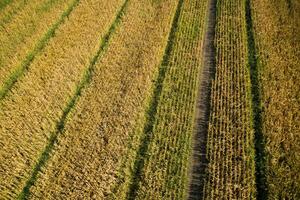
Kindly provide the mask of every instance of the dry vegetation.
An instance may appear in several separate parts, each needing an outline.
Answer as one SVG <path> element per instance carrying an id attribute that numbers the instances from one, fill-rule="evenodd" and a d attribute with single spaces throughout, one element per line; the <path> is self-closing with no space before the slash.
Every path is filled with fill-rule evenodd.
<path id="1" fill-rule="evenodd" d="M 11 3 L 12 0 L 2 0 L 0 3 L 0 11 L 4 8 Z"/>
<path id="2" fill-rule="evenodd" d="M 26 76 L 19 80 L 11 92 L 0 104 L 0 144 L 1 148 L 0 155 L 0 169 L 1 175 L 0 180 L 1 196 L 14 198 L 21 191 L 30 175 L 34 166 L 37 162 L 41 153 L 44 149 L 51 134 L 56 131 L 56 124 L 60 119 L 67 104 L 76 89 L 76 84 L 78 84 L 97 49 L 99 45 L 99 42 L 113 21 L 116 14 L 123 1 L 119 0 L 104 2 L 100 1 L 84 1 L 76 7 L 69 17 L 68 21 L 61 25 L 55 36 L 40 55 L 33 61 Z"/>
<path id="3" fill-rule="evenodd" d="M 142 199 L 183 199 L 187 197 L 187 191 L 188 169 L 193 133 L 195 107 L 199 82 L 199 74 L 201 69 L 203 36 L 206 16 L 207 4 L 208 1 L 187 0 L 182 3 L 181 9 L 178 14 L 179 18 L 173 39 L 169 57 L 162 62 L 161 79 L 159 85 L 161 91 L 157 92 L 158 97 L 156 112 L 153 117 L 152 128 L 144 134 L 148 134 L 148 147 L 144 157 L 138 159 L 145 159 L 135 193 L 131 198 Z"/>
<path id="4" fill-rule="evenodd" d="M 258 68 L 262 97 L 262 132 L 265 138 L 267 158 L 266 167 L 266 175 L 269 199 L 300 199 L 300 132 L 300 108 L 299 104 L 300 96 L 300 59 L 300 27 L 300 1 L 295 1 L 281 0 L 277 1 L 271 0 L 253 0 L 251 5 L 254 21 L 254 27 L 258 56 Z"/>
<path id="5" fill-rule="evenodd" d="M 255 184 L 254 145 L 254 133 L 252 128 L 251 115 L 250 75 L 248 67 L 247 38 L 245 14 L 245 0 L 224 0 L 226 1 L 217 0 L 217 15 L 215 43 L 216 47 L 216 71 L 215 78 L 212 85 L 210 127 L 209 125 L 207 151 L 209 163 L 208 168 L 208 177 L 205 189 L 205 195 L 206 199 L 251 199 L 255 198 Z"/>
<path id="6" fill-rule="evenodd" d="M 57 19 L 61 16 L 63 12 L 72 1 L 70 0 L 46 0 L 42 1 L 38 0 L 34 0 L 27 3 L 21 11 L 8 23 L 1 24 L 0 29 L 1 34 L 0 37 L 0 45 L 1 49 L 0 54 L 0 97 L 6 88 L 4 87 L 10 87 L 7 84 L 18 72 L 22 70 L 23 66 L 30 55 L 38 52 L 33 52 L 38 50 L 39 43 L 46 42 L 42 40 L 43 36 L 48 32 L 49 27 L 56 23 Z"/>
<path id="7" fill-rule="evenodd" d="M 166 41 L 167 34 L 170 28 L 171 17 L 170 13 L 174 13 L 175 3 L 171 1 L 160 1 L 156 2 L 133 0 L 128 3 L 120 24 L 111 40 L 106 52 L 95 65 L 93 72 L 93 77 L 89 87 L 84 90 L 79 100 L 67 121 L 63 133 L 58 137 L 58 141 L 54 148 L 52 157 L 40 175 L 32 191 L 32 197 L 38 199 L 42 197 L 55 199 L 60 198 L 102 199 L 109 196 L 118 199 L 125 198 L 128 182 L 127 177 L 119 177 L 120 166 L 132 159 L 133 155 L 127 155 L 129 142 L 133 147 L 138 141 L 131 138 L 136 137 L 137 121 L 144 113 L 147 94 L 151 91 L 152 80 L 159 64 Z"/>
<path id="8" fill-rule="evenodd" d="M 216 0 L 217 4 L 210 0 L 11 0 L 0 0 L 0 199 L 180 199 L 191 198 L 191 170 L 194 166 L 194 139 L 202 141 L 199 161 L 203 168 L 195 173 L 204 180 L 195 197 L 205 199 L 300 199 L 300 46 L 300 2 L 296 0 Z M 202 47 L 208 47 L 216 61 L 212 83 L 205 72 L 207 49 Z M 208 138 L 198 138 L 197 126 L 200 111 L 207 117 L 207 128 L 203 132 Z M 216 6 L 216 28 L 211 21 L 211 5 Z M 209 42 L 214 37 L 214 47 L 208 46 L 206 33 L 211 35 Z M 198 106 L 200 98 L 206 95 L 204 103 Z M 207 88 L 204 95 L 201 88 Z"/>
<path id="9" fill-rule="evenodd" d="M 0 4 L 0 25 L 3 25 L 4 23 L 8 23 L 9 21 L 13 19 L 13 17 L 17 15 L 24 7 L 29 2 L 27 1 L 20 1 L 6 0 L 2 0 Z"/>

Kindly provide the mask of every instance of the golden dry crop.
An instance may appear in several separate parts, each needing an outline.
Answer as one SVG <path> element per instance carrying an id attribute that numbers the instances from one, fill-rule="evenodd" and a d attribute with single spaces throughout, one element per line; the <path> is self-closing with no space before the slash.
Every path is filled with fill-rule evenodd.
<path id="1" fill-rule="evenodd" d="M 65 129 L 58 140 L 59 145 L 55 146 L 55 153 L 47 166 L 43 171 L 32 192 L 34 197 L 38 199 L 44 196 L 55 198 L 79 197 L 83 199 L 91 197 L 103 199 L 108 197 L 118 199 L 125 198 L 129 180 L 128 175 L 120 176 L 121 166 L 132 160 L 134 155 L 128 154 L 130 144 L 134 148 L 138 143 L 138 133 L 134 131 L 138 129 L 136 122 L 143 114 L 147 96 L 150 92 L 152 80 L 162 57 L 164 47 L 171 20 L 169 13 L 174 13 L 176 3 L 171 1 L 163 1 L 155 2 L 135 0 L 130 0 L 125 11 L 120 24 L 111 40 L 106 53 L 99 60 L 95 65 L 92 80 L 89 87 L 85 90 L 66 124 Z M 132 142 L 132 138 L 137 139 Z"/>
<path id="2" fill-rule="evenodd" d="M 216 73 L 212 85 L 210 122 L 207 142 L 208 170 L 208 177 L 206 181 L 205 192 L 206 199 L 251 199 L 255 197 L 255 189 L 254 140 L 254 133 L 252 125 L 251 112 L 250 73 L 248 66 L 248 57 L 246 23 L 245 4 L 245 0 L 228 0 L 222 1 L 218 0 L 217 3 L 215 44 L 216 48 Z"/>
<path id="3" fill-rule="evenodd" d="M 300 123 L 299 113 L 300 35 L 300 2 L 295 0 L 67 0 L 0 0 L 0 199 L 186 199 L 300 199 L 300 193 Z"/>
<path id="4" fill-rule="evenodd" d="M 1 18 L 0 23 L 3 24 L 10 21 L 13 17 L 17 15 L 18 13 L 19 12 L 26 6 L 28 2 L 26 1 L 18 1 L 8 0 L 4 0 L 0 2 L 0 20 Z"/>
<path id="5" fill-rule="evenodd" d="M 78 84 L 97 49 L 101 40 L 104 36 L 110 25 L 113 21 L 114 17 L 123 1 L 119 0 L 111 1 L 90 1 L 82 1 L 74 10 L 69 17 L 56 32 L 55 36 L 31 64 L 28 71 L 25 76 L 16 83 L 12 90 L 0 104 L 0 139 L 1 143 L 0 160 L 0 167 L 1 175 L 0 180 L 1 196 L 6 197 L 14 197 L 19 194 L 22 190 L 40 156 L 42 151 L 46 148 L 47 141 L 56 130 L 57 123 L 63 115 L 64 109 L 76 89 L 76 84 Z"/>
<path id="6" fill-rule="evenodd" d="M 300 94 L 299 87 L 300 89 L 300 38 L 299 17 L 300 5 L 299 1 L 295 1 L 253 0 L 251 5 L 254 18 L 254 29 L 257 47 L 259 79 L 261 85 L 262 117 L 262 131 L 264 139 L 266 155 L 265 161 L 266 168 L 265 175 L 267 186 L 266 191 L 268 194 L 269 199 L 299 199 L 300 197 L 300 130 L 300 108 L 299 104 Z"/>
<path id="7" fill-rule="evenodd" d="M 187 198 L 189 170 L 191 147 L 193 137 L 196 99 L 200 80 L 200 71 L 202 70 L 202 49 L 208 1 L 186 0 L 188 1 L 179 1 L 179 5 L 177 14 L 178 19 L 173 26 L 174 36 L 170 38 L 172 43 L 168 55 L 162 62 L 160 73 L 160 77 L 157 90 L 155 94 L 157 99 L 152 104 L 152 109 L 155 109 L 153 120 L 145 129 L 146 139 L 148 144 L 144 144 L 145 148 L 139 158 L 143 162 L 140 167 L 140 172 L 136 172 L 135 177 L 137 183 L 131 191 L 130 198 L 135 199 L 183 199 Z M 201 77 L 202 79 L 207 77 Z"/>
<path id="8" fill-rule="evenodd" d="M 9 20 L 9 24 L 4 18 L 0 23 L 0 33 L 1 31 L 0 40 L 1 45 L 0 58 L 0 98 L 2 98 L 7 89 L 9 89 L 14 78 L 18 73 L 22 74 L 23 69 L 26 64 L 28 65 L 30 61 L 29 59 L 33 54 L 37 54 L 40 49 L 39 48 L 40 43 L 46 43 L 49 39 L 42 39 L 47 34 L 49 27 L 58 22 L 55 22 L 72 1 L 70 0 L 45 0 L 43 1 L 37 0 L 28 2 L 20 12 Z"/>

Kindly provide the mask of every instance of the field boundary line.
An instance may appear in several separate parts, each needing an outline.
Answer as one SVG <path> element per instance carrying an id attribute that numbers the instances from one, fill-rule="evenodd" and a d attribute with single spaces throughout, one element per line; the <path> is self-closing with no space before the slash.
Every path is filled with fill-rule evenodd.
<path id="1" fill-rule="evenodd" d="M 166 73 L 174 43 L 174 41 L 178 27 L 180 14 L 183 6 L 184 0 L 179 0 L 177 6 L 172 22 L 172 25 L 169 33 L 168 40 L 162 60 L 160 65 L 158 74 L 155 82 L 154 87 L 146 113 L 146 119 L 144 125 L 143 131 L 139 146 L 137 152 L 136 158 L 134 162 L 134 168 L 131 179 L 131 183 L 130 183 L 127 195 L 127 199 L 135 199 L 139 188 L 139 183 L 141 179 L 141 174 L 144 167 L 145 162 L 150 142 L 151 142 L 151 134 L 153 131 L 157 110 L 160 99 L 161 94 Z"/>
<path id="2" fill-rule="evenodd" d="M 258 200 L 267 199 L 268 195 L 268 190 L 266 182 L 266 161 L 267 157 L 265 149 L 265 139 L 263 135 L 262 126 L 262 111 L 261 94 L 259 76 L 258 62 L 256 46 L 255 40 L 251 6 L 250 0 L 246 0 L 246 7 L 245 5 L 246 13 L 246 21 L 248 52 L 248 65 L 250 73 L 251 89 L 252 119 L 252 125 L 254 129 L 255 157 L 255 177 L 257 194 L 256 195 Z"/>
<path id="3" fill-rule="evenodd" d="M 18 199 L 27 199 L 30 195 L 30 189 L 34 184 L 38 177 L 39 173 L 46 164 L 49 159 L 50 159 L 52 150 L 53 150 L 54 146 L 57 142 L 57 137 L 64 132 L 65 124 L 70 113 L 73 108 L 75 107 L 76 103 L 80 97 L 82 92 L 84 88 L 86 88 L 92 79 L 93 75 L 94 67 L 96 63 L 105 52 L 109 44 L 109 42 L 116 29 L 121 22 L 122 17 L 127 7 L 129 0 L 125 0 L 123 4 L 117 14 L 113 22 L 105 35 L 101 39 L 99 48 L 94 56 L 91 60 L 89 65 L 83 74 L 83 76 L 80 82 L 76 87 L 75 93 L 70 99 L 67 105 L 63 111 L 62 116 L 59 121 L 56 125 L 56 131 L 52 133 L 48 141 L 47 145 L 43 151 L 37 163 L 33 169 L 30 177 L 27 181 L 22 191 L 18 196 Z"/>
<path id="4" fill-rule="evenodd" d="M 212 79 L 214 79 L 215 74 L 216 62 L 215 60 L 216 52 L 214 43 L 215 39 L 216 15 L 216 0 L 209 0 L 208 3 L 206 18 L 207 16 L 204 38 L 202 57 L 202 67 L 198 76 L 199 82 L 198 92 L 197 97 L 195 119 L 194 132 L 192 146 L 191 164 L 190 171 L 189 189 L 188 194 L 188 199 L 199 199 L 203 198 L 204 183 L 206 176 L 206 170 L 208 162 L 206 153 L 207 147 L 207 141 L 209 125 L 210 113 Z"/>
<path id="5" fill-rule="evenodd" d="M 55 36 L 55 32 L 59 27 L 60 25 L 64 23 L 65 19 L 69 16 L 76 6 L 79 4 L 80 0 L 74 0 L 70 5 L 67 10 L 64 11 L 57 22 L 56 21 L 42 38 L 35 46 L 33 50 L 28 54 L 27 55 L 20 65 L 14 70 L 4 82 L 4 84 L 2 88 L 0 88 L 0 101 L 4 99 L 5 97 L 11 90 L 14 85 L 19 79 L 20 77 L 24 75 L 29 68 L 30 65 L 35 58 L 47 45 L 51 38 Z"/>

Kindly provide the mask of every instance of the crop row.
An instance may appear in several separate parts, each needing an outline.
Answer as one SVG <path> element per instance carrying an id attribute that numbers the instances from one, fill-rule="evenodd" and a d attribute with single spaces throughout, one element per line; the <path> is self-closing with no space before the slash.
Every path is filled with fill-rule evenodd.
<path id="1" fill-rule="evenodd" d="M 253 20 L 258 64 L 257 68 L 258 78 L 261 89 L 262 133 L 266 154 L 265 161 L 267 190 L 266 191 L 269 199 L 300 199 L 300 176 L 299 172 L 300 166 L 300 115 L 299 111 L 300 81 L 300 59 L 300 39 L 299 35 L 300 29 L 299 19 L 300 7 L 300 1 L 287 1 L 281 0 L 277 1 L 269 0 L 251 0 L 251 8 Z"/>
<path id="2" fill-rule="evenodd" d="M 56 23 L 56 21 L 66 8 L 73 1 L 69 0 L 48 0 L 40 1 L 31 1 L 8 23 L 4 23 L 0 28 L 1 33 L 0 38 L 1 51 L 0 52 L 0 100 L 5 92 L 10 89 L 12 80 L 10 79 L 17 79 L 17 73 L 21 74 L 25 64 L 29 64 L 29 58 L 32 54 L 36 54 L 40 50 L 39 43 L 45 43 L 51 38 L 43 39 L 41 37 L 47 37 L 49 27 Z"/>
<path id="3" fill-rule="evenodd" d="M 201 70 L 202 56 L 202 48 L 207 6 L 208 1 L 185 0 L 187 1 L 181 1 L 182 5 L 178 13 L 178 20 L 175 25 L 174 36 L 171 41 L 171 49 L 168 56 L 162 63 L 161 78 L 156 86 L 162 91 L 158 91 L 153 98 L 159 98 L 156 106 L 154 102 L 151 109 L 157 110 L 149 120 L 152 124 L 150 130 L 145 129 L 148 141 L 148 146 L 144 156 L 138 159 L 144 159 L 140 174 L 136 174 L 138 182 L 136 190 L 132 197 L 138 199 L 184 199 L 187 195 L 189 163 L 194 129 L 194 119 L 195 107 L 199 82 L 199 75 Z"/>
<path id="4" fill-rule="evenodd" d="M 248 56 L 245 5 L 245 0 L 218 0 L 217 3 L 215 45 L 216 51 L 216 68 L 215 77 L 212 84 L 211 99 L 211 109 L 207 143 L 207 156 L 209 164 L 207 169 L 208 177 L 205 184 L 205 199 L 251 199 L 255 198 L 256 190 L 255 186 L 254 135 L 252 124 L 250 72 L 248 66 Z"/>
<path id="5" fill-rule="evenodd" d="M 22 190 L 30 176 L 34 167 L 40 158 L 41 154 L 46 147 L 48 140 L 56 130 L 58 122 L 62 116 L 65 108 L 69 100 L 76 90 L 76 86 L 84 75 L 85 70 L 91 61 L 99 46 L 99 42 L 104 36 L 123 2 L 122 0 L 106 1 L 87 0 L 82 2 L 74 1 L 78 5 L 70 15 L 65 23 L 61 24 L 55 35 L 44 49 L 32 62 L 27 73 L 14 86 L 9 94 L 0 103 L 0 150 L 0 170 L 1 174 L 0 185 L 1 196 L 5 198 L 15 198 Z"/>
<path id="6" fill-rule="evenodd" d="M 151 92 L 152 82 L 160 62 L 166 42 L 172 15 L 175 11 L 176 3 L 170 0 L 164 1 L 131 0 L 121 17 L 121 22 L 111 39 L 105 53 L 100 56 L 94 67 L 90 84 L 82 91 L 81 96 L 67 119 L 63 132 L 59 136 L 52 152 L 51 156 L 46 165 L 39 174 L 37 181 L 31 191 L 31 197 L 35 199 L 44 198 L 98 199 L 111 198 L 122 199 L 126 197 L 127 188 L 130 181 L 127 172 L 123 172 L 125 166 L 135 158 L 135 153 L 130 150 L 139 144 L 138 121 L 143 120 L 143 114 L 146 106 L 147 98 Z"/>
<path id="7" fill-rule="evenodd" d="M 34 1 L 23 8 L 22 12 L 18 13 L 11 22 L 1 27 L 3 33 L 0 39 L 3 50 L 0 54 L 0 101 L 4 98 L 16 82 L 28 69 L 32 61 L 35 57 L 47 44 L 54 35 L 55 31 L 65 19 L 72 11 L 74 7 L 78 4 L 78 0 L 68 1 L 57 0 L 53 2 L 51 0 L 40 3 Z"/>

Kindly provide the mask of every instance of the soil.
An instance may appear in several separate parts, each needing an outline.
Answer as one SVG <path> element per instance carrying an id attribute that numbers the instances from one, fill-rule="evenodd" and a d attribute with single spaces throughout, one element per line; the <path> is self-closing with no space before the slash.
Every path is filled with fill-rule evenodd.
<path id="1" fill-rule="evenodd" d="M 215 48 L 214 43 L 216 20 L 216 0 L 209 0 L 207 13 L 206 30 L 204 37 L 202 70 L 199 77 L 200 81 L 197 103 L 196 107 L 195 128 L 193 142 L 191 162 L 190 177 L 189 189 L 188 194 L 188 199 L 194 200 L 197 199 L 203 199 L 203 195 L 204 183 L 206 175 L 206 170 L 208 163 L 206 154 L 207 142 L 210 108 L 211 89 L 212 79 L 214 78 L 215 70 Z"/>

